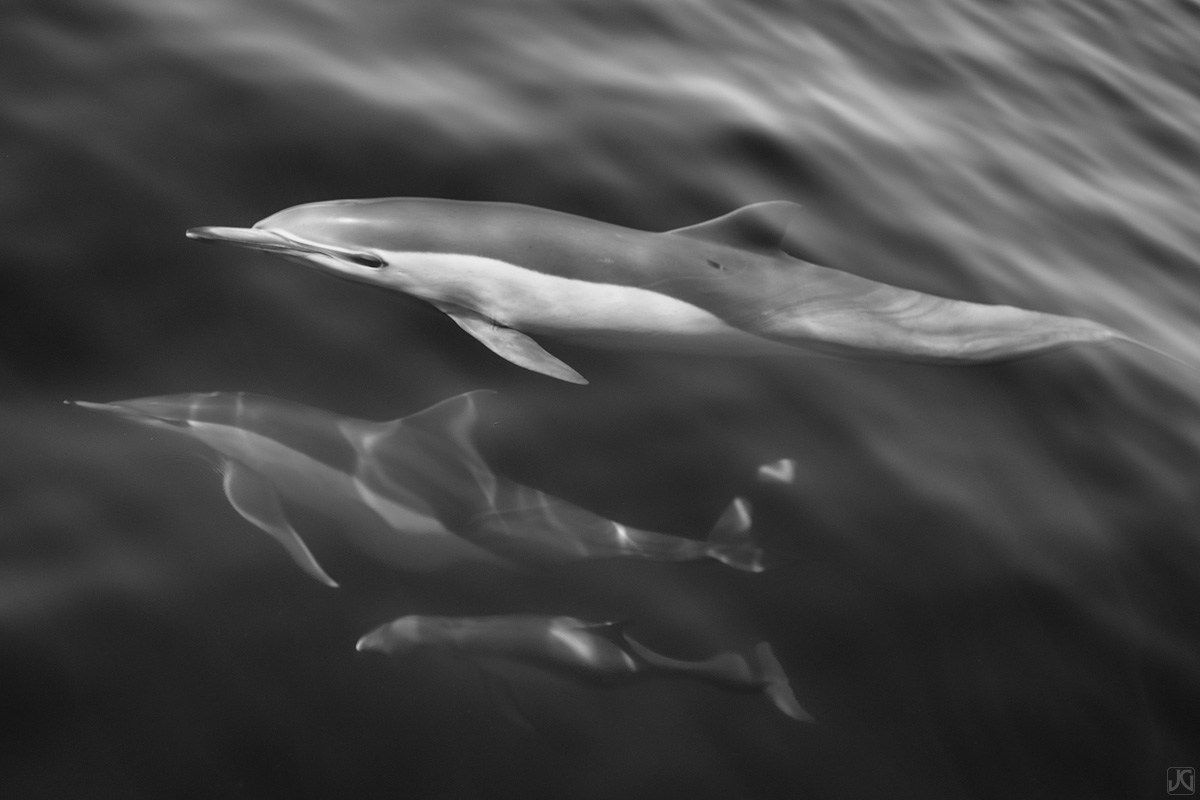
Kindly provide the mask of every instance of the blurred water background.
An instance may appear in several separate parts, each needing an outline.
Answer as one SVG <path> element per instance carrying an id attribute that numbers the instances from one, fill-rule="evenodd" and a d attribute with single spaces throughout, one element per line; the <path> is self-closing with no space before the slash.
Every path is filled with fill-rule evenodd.
<path id="1" fill-rule="evenodd" d="M 545 0 L 381 3 L 351 0 L 10 0 L 0 10 L 0 797 L 1136 798 L 1165 796 L 1168 767 L 1200 767 L 1200 375 L 1128 346 L 1080 348 L 1003 366 L 950 368 L 812 359 L 759 361 L 608 353 L 546 344 L 593 381 L 583 389 L 527 372 L 496 358 L 432 308 L 248 251 L 201 246 L 182 235 L 192 225 L 247 225 L 289 204 L 346 197 L 420 196 L 523 202 L 653 231 L 688 225 L 758 200 L 793 199 L 808 208 L 803 247 L 827 265 L 930 293 L 1094 318 L 1200 365 L 1200 7 L 1192 0 L 751 0 Z M 797 458 L 795 486 L 750 488 L 758 535 L 775 566 L 758 576 L 710 564 L 583 563 L 521 581 L 391 572 L 344 549 L 319 519 L 304 521 L 342 589 L 318 586 L 227 505 L 209 463 L 188 443 L 62 404 L 196 391 L 251 390 L 362 418 L 389 419 L 474 388 L 490 388 L 489 459 L 509 476 L 630 524 L 698 537 L 763 460 Z M 519 729 L 495 709 L 472 663 L 434 655 L 390 662 L 354 652 L 360 634 L 398 615 L 525 612 L 634 619 L 644 641 L 686 658 L 770 640 L 816 726 L 797 725 L 760 700 L 682 681 L 606 689 L 531 672 L 512 679 L 536 729 Z"/>

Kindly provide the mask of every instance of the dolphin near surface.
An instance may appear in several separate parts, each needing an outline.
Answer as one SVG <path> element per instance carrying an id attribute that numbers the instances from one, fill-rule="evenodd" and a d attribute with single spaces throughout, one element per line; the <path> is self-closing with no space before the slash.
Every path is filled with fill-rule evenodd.
<path id="1" fill-rule="evenodd" d="M 532 614 L 480 617 L 406 616 L 378 627 L 358 639 L 357 650 L 400 655 L 422 649 L 438 649 L 480 658 L 497 657 L 526 663 L 603 684 L 617 684 L 650 677 L 691 678 L 729 690 L 763 694 L 782 712 L 795 720 L 811 722 L 814 718 L 798 704 L 783 670 L 768 643 L 762 642 L 749 654 L 723 653 L 702 661 L 683 661 L 660 655 L 626 635 L 622 623 L 585 621 L 571 617 Z"/>
<path id="2" fill-rule="evenodd" d="M 543 335 L 594 347 L 766 354 L 807 350 L 834 355 L 948 364 L 988 363 L 1035 355 L 1078 343 L 1125 341 L 1168 355 L 1094 321 L 1010 307 L 954 300 L 889 285 L 786 255 L 780 247 L 789 226 L 804 212 L 800 205 L 782 200 L 753 204 L 700 224 L 660 233 L 636 230 L 564 213 L 515 204 L 407 198 L 315 202 L 282 210 L 248 228 L 202 227 L 187 231 L 190 238 L 227 243 L 278 254 L 331 274 L 398 291 L 431 303 L 495 353 L 522 367 L 567 381 L 586 384 L 585 378 L 534 340 Z"/>
<path id="3" fill-rule="evenodd" d="M 524 564 L 545 565 L 592 559 L 629 558 L 669 561 L 714 559 L 744 571 L 762 571 L 762 551 L 751 538 L 749 505 L 736 497 L 716 521 L 707 540 L 697 540 L 623 525 L 536 489 L 516 483 L 491 470 L 479 452 L 472 432 L 478 423 L 478 400 L 491 392 L 479 391 L 458 395 L 410 416 L 382 423 L 351 418 L 296 403 L 249 393 L 184 394 L 107 403 L 75 402 L 79 406 L 116 415 L 155 428 L 177 431 L 205 444 L 221 457 L 226 497 L 240 515 L 276 539 L 302 569 L 325 585 L 336 586 L 288 519 L 284 502 L 311 509 L 335 522 L 347 540 L 374 559 L 407 570 L 433 570 L 463 562 L 508 566 Z"/>

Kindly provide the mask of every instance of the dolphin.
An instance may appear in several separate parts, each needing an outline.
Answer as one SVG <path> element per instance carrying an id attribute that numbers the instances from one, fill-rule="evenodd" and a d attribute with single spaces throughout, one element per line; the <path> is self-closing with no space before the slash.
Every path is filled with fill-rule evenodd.
<path id="1" fill-rule="evenodd" d="M 695 225 L 659 233 L 636 230 L 555 211 L 515 204 L 408 198 L 313 202 L 282 210 L 248 227 L 197 227 L 186 232 L 189 237 L 275 253 L 330 274 L 395 290 L 431 303 L 492 351 L 522 367 L 569 382 L 586 383 L 585 378 L 534 340 L 542 335 L 588 346 L 760 354 L 796 353 L 797 348 L 824 354 L 946 364 L 975 364 L 1009 360 L 1086 342 L 1126 341 L 1179 360 L 1095 321 L 1010 307 L 954 300 L 881 283 L 784 254 L 780 244 L 804 208 L 787 200 L 757 203 Z"/>
<path id="2" fill-rule="evenodd" d="M 172 395 L 104 403 L 75 401 L 81 407 L 109 413 L 156 428 L 177 431 L 203 443 L 220 455 L 226 496 L 239 515 L 277 539 L 302 570 L 327 586 L 336 586 L 287 518 L 283 501 L 314 510 L 331 519 L 354 545 L 375 559 L 408 570 L 436 570 L 458 562 L 542 566 L 589 559 L 634 558 L 662 561 L 717 560 L 743 571 L 761 572 L 763 553 L 750 536 L 751 519 L 748 501 L 736 497 L 715 523 L 706 541 L 625 526 L 563 500 L 510 480 L 490 469 L 478 450 L 472 433 L 478 423 L 478 401 L 491 392 L 475 391 L 453 397 L 410 416 L 384 422 L 353 419 L 293 402 L 244 392 Z"/>
<path id="3" fill-rule="evenodd" d="M 798 704 L 782 668 L 767 642 L 760 642 L 751 653 L 723 653 L 702 661 L 684 661 L 662 656 L 632 639 L 623 630 L 625 623 L 584 621 L 573 617 L 530 614 L 477 617 L 406 616 L 373 629 L 358 640 L 356 649 L 398 655 L 421 649 L 438 649 L 477 657 L 500 657 L 566 673 L 598 683 L 616 684 L 648 677 L 694 678 L 730 690 L 764 694 L 781 712 L 796 720 L 811 722 L 814 718 Z"/>

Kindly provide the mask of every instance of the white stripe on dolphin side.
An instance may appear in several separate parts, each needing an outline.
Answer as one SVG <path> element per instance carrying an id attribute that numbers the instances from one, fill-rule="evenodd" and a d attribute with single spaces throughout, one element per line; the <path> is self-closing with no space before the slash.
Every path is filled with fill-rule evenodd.
<path id="1" fill-rule="evenodd" d="M 713 351 L 795 353 L 791 348 L 757 337 L 725 323 L 718 316 L 689 303 L 649 289 L 575 279 L 551 275 L 502 260 L 466 254 L 380 251 L 392 268 L 372 281 L 439 305 L 459 306 L 475 312 L 502 326 L 530 333 L 549 333 L 565 339 L 631 348 Z"/>

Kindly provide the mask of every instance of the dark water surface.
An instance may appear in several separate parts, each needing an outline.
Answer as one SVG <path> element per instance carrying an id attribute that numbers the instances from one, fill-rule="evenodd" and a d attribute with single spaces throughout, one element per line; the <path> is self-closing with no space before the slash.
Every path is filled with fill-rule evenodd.
<path id="1" fill-rule="evenodd" d="M 502 362 L 430 307 L 247 251 L 202 246 L 182 236 L 193 225 L 246 225 L 290 204 L 343 197 L 420 196 L 529 203 L 653 231 L 690 224 L 755 201 L 787 198 L 809 209 L 803 246 L 829 265 L 924 292 L 1097 319 L 1200 365 L 1200 7 L 1190 0 L 663 2 L 612 0 L 375 3 L 364 0 L 37 0 L 0 9 L 0 797 L 477 797 L 1152 798 L 1166 795 L 1168 768 L 1200 766 L 1200 376 L 1129 346 L 1083 348 L 999 366 L 959 369 L 812 359 L 760 361 L 620 354 L 548 345 L 593 382 L 581 389 Z M 508 476 L 629 524 L 697 538 L 737 491 L 748 490 L 773 568 L 755 575 L 713 564 L 585 563 L 515 580 L 485 573 L 404 574 L 363 559 L 320 520 L 300 520 L 342 589 L 320 587 L 228 506 L 209 458 L 185 441 L 63 405 L 65 399 L 105 400 L 208 390 L 258 391 L 355 417 L 388 420 L 477 387 L 499 391 L 488 412 L 488 458 Z M 392 661 L 354 652 L 360 634 L 404 613 L 483 615 L 521 612 L 633 619 L 644 642 L 687 659 L 770 641 L 816 726 L 794 723 L 761 699 L 682 680 L 603 688 L 530 670 L 508 675 L 533 731 L 499 713 L 473 662 L 432 653 Z M 789 455 L 799 463 L 794 486 L 746 486 L 757 464 Z"/>

